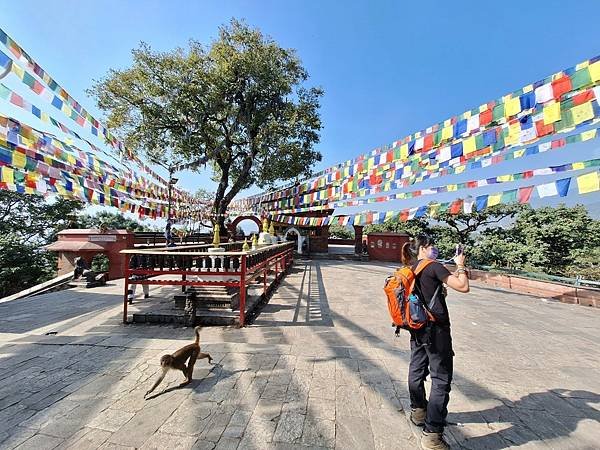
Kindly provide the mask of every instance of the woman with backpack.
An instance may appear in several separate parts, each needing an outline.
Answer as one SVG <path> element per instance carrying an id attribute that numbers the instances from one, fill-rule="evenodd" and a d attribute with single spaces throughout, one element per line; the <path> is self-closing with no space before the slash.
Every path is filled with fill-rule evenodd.
<path id="1" fill-rule="evenodd" d="M 411 354 L 408 381 L 411 405 L 411 421 L 418 426 L 424 426 L 421 444 L 424 449 L 441 450 L 450 448 L 443 438 L 443 433 L 447 415 L 447 408 L 453 372 L 453 355 L 449 316 L 445 298 L 444 284 L 457 291 L 465 293 L 469 292 L 469 281 L 466 274 L 464 253 L 457 254 L 454 258 L 457 268 L 453 275 L 440 263 L 436 261 L 438 251 L 432 238 L 426 235 L 420 235 L 402 247 L 402 263 L 415 270 L 421 261 L 429 262 L 418 274 L 415 279 L 415 289 L 425 303 L 434 320 L 421 329 L 411 332 Z M 429 399 L 426 398 L 424 383 L 429 373 L 432 381 Z"/>

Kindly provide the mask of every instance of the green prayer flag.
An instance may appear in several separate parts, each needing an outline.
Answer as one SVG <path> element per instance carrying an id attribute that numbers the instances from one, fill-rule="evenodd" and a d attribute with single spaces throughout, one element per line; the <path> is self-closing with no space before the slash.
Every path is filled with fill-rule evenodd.
<path id="1" fill-rule="evenodd" d="M 504 108 L 504 104 L 502 103 L 497 105 L 496 105 L 493 110 L 493 121 L 497 122 L 505 117 Z"/>
<path id="2" fill-rule="evenodd" d="M 512 203 L 517 201 L 517 189 L 512 190 L 503 192 L 501 199 L 501 203 L 504 204 Z"/>
<path id="3" fill-rule="evenodd" d="M 578 89 L 592 84 L 591 76 L 588 67 L 586 67 L 577 71 L 570 76 L 573 90 Z"/>

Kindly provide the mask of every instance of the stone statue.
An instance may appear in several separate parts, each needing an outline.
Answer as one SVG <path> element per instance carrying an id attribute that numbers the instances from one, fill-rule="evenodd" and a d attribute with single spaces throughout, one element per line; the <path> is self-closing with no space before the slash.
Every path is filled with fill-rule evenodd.
<path id="1" fill-rule="evenodd" d="M 87 288 L 105 285 L 106 283 L 106 274 L 102 273 L 98 274 L 95 271 L 91 270 L 85 261 L 82 257 L 78 257 L 74 260 L 75 264 L 75 267 L 73 275 L 74 280 L 81 278 L 85 279 Z"/>

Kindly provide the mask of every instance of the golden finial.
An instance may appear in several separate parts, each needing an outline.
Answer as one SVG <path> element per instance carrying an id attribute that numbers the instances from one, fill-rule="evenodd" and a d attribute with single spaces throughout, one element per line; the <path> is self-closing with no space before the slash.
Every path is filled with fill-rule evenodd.
<path id="1" fill-rule="evenodd" d="M 265 217 L 263 220 L 263 232 L 268 233 L 269 223 L 268 224 L 268 219 Z"/>
<path id="2" fill-rule="evenodd" d="M 271 236 L 275 236 L 275 231 L 273 222 L 271 222 L 269 229 L 269 233 Z"/>
<path id="3" fill-rule="evenodd" d="M 248 242 L 246 237 L 244 240 L 244 242 L 242 247 L 242 251 L 249 251 L 250 249 L 249 243 Z"/>
<path id="4" fill-rule="evenodd" d="M 253 249 L 258 247 L 258 238 L 257 234 L 253 234 L 252 241 L 252 247 Z"/>

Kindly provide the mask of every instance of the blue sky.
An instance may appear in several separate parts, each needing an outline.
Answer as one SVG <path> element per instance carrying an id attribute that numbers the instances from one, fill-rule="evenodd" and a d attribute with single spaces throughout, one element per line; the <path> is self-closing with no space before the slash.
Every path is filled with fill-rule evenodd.
<path id="1" fill-rule="evenodd" d="M 130 50 L 144 40 L 159 51 L 185 45 L 190 37 L 208 44 L 217 34 L 217 27 L 233 18 L 242 18 L 271 36 L 282 46 L 295 48 L 311 76 L 310 84 L 322 86 L 325 91 L 321 111 L 324 127 L 318 147 L 324 157 L 319 170 L 398 139 L 600 53 L 600 32 L 597 1 L 505 1 L 497 3 L 470 0 L 458 2 L 425 0 L 418 2 L 386 1 L 163 1 L 66 1 L 0 0 L 0 26 L 90 111 L 100 114 L 84 91 L 111 68 L 127 67 L 130 63 Z M 598 157 L 600 144 L 573 146 L 573 151 L 563 151 L 498 166 L 485 172 L 478 170 L 464 177 L 443 180 L 453 182 Z M 213 187 L 207 175 L 182 174 L 180 183 L 184 188 Z M 597 195 L 583 200 L 596 210 Z M 4 103 L 0 111 L 14 112 Z M 399 208 L 415 206 L 405 202 Z M 39 105 L 44 101 L 29 97 Z"/>

